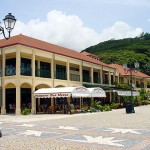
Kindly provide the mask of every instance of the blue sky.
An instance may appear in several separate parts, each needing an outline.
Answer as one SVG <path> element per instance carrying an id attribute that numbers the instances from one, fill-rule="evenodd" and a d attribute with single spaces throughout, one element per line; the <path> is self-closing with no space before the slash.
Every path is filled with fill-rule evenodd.
<path id="1" fill-rule="evenodd" d="M 112 39 L 119 39 L 123 38 L 139 36 L 141 32 L 150 32 L 150 0 L 23 0 L 1 0 L 1 7 L 0 11 L 1 17 L 1 21 L 10 11 L 17 18 L 17 22 L 15 28 L 12 33 L 12 35 L 20 34 L 20 33 L 40 39 L 46 41 L 66 47 L 79 51 L 85 48 L 98 43 L 104 41 Z"/>

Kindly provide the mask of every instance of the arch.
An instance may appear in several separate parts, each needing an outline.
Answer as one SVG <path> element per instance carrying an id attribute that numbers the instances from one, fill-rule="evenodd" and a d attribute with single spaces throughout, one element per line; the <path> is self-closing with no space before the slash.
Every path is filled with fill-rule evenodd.
<path id="1" fill-rule="evenodd" d="M 35 89 L 47 88 L 51 88 L 51 87 L 45 84 L 40 84 L 36 86 Z"/>
<path id="2" fill-rule="evenodd" d="M 19 86 L 22 88 L 31 88 L 31 85 L 28 83 L 23 83 Z"/>
<path id="3" fill-rule="evenodd" d="M 13 83 L 9 83 L 5 85 L 5 88 L 15 88 L 16 87 Z"/>
<path id="4" fill-rule="evenodd" d="M 60 85 L 58 85 L 54 88 L 64 87 L 66 86 Z"/>

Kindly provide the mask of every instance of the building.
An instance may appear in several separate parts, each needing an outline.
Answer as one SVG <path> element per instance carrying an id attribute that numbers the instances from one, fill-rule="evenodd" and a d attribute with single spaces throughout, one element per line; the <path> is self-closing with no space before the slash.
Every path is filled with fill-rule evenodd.
<path id="1" fill-rule="evenodd" d="M 37 104 L 42 103 L 39 99 L 36 103 L 34 98 L 32 94 L 35 90 L 42 88 L 51 88 L 77 86 L 85 85 L 100 86 L 115 87 L 116 74 L 116 69 L 113 67 L 98 60 L 85 55 L 76 51 L 59 46 L 42 41 L 20 34 L 16 36 L 12 37 L 8 40 L 0 40 L 1 64 L 1 90 L 2 94 L 1 103 L 1 114 L 5 114 L 9 112 L 10 104 L 14 105 L 16 114 L 21 114 L 21 110 L 23 107 L 23 105 L 30 104 L 32 114 L 36 113 Z"/>
<path id="2" fill-rule="evenodd" d="M 107 97 L 105 98 L 105 102 L 110 102 L 112 98 L 113 90 L 116 83 L 124 83 L 129 84 L 130 79 L 129 78 L 130 75 L 123 72 L 123 68 L 119 65 L 109 65 L 102 62 L 94 55 L 87 53 L 80 53 L 76 51 L 52 44 L 36 39 L 21 34 L 16 36 L 12 37 L 8 40 L 0 40 L 0 62 L 1 70 L 0 68 L 1 78 L 1 98 L 0 102 L 1 110 L 1 114 L 5 114 L 11 112 L 10 107 L 13 106 L 16 114 L 20 114 L 23 107 L 28 105 L 31 109 L 32 114 L 36 113 L 39 105 L 45 102 L 49 105 L 53 105 L 61 101 L 61 99 L 57 99 L 53 102 L 49 99 L 39 100 L 41 99 L 35 99 L 32 94 L 35 91 L 42 88 L 50 88 L 67 87 L 78 86 L 95 87 L 99 87 L 103 88 L 106 92 Z M 140 72 L 134 72 L 134 83 L 137 88 L 150 88 L 150 77 Z M 79 102 L 77 98 L 73 101 Z"/>
<path id="3" fill-rule="evenodd" d="M 141 89 L 142 88 L 143 88 L 147 91 L 149 91 L 150 89 L 150 76 L 143 73 L 137 70 L 133 70 L 132 73 L 132 85 L 134 89 L 135 90 L 137 91 Z M 128 71 L 124 70 L 122 66 L 118 64 L 112 64 L 111 66 L 115 67 L 116 69 L 116 71 L 119 76 L 119 78 L 118 83 L 123 84 L 130 86 L 131 75 L 130 71 Z"/>

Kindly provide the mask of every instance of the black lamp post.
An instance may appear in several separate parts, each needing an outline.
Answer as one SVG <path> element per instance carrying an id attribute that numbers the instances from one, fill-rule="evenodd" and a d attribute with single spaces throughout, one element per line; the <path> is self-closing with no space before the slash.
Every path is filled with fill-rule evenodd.
<path id="1" fill-rule="evenodd" d="M 4 36 L 4 38 L 8 40 L 10 38 L 10 34 L 15 25 L 16 21 L 15 17 L 10 13 L 7 14 L 9 15 L 6 15 L 4 19 L 3 19 L 5 27 L 5 28 L 8 32 L 8 37 L 6 37 L 4 30 L 4 28 L 0 26 L 0 32 L 2 32 Z"/>
<path id="2" fill-rule="evenodd" d="M 1 25 L 0 27 L 0 33 L 3 33 L 4 38 L 7 40 L 10 38 L 10 34 L 15 25 L 16 21 L 15 17 L 10 13 L 7 14 L 9 15 L 6 15 L 4 19 L 3 19 L 5 27 L 5 28 L 8 32 L 8 37 L 6 37 L 4 29 Z M 0 97 L 0 109 L 2 105 L 2 70 L 1 71 L 1 82 Z M 0 139 L 2 137 L 2 133 L 0 129 Z M 2 68 L 2 67 L 1 65 L 1 70 Z M 2 62 L 1 64 L 2 65 Z"/>
<path id="3" fill-rule="evenodd" d="M 133 84 L 132 80 L 133 78 L 133 74 L 132 74 L 134 70 L 136 73 L 136 69 L 140 68 L 139 67 L 139 63 L 137 62 L 134 63 L 134 69 L 133 67 L 130 63 L 128 68 L 127 65 L 128 64 L 123 64 L 124 71 L 127 75 L 128 71 L 130 74 L 130 89 L 131 93 L 130 100 L 128 103 L 126 101 L 126 113 L 135 113 L 134 107 L 133 94 Z"/>

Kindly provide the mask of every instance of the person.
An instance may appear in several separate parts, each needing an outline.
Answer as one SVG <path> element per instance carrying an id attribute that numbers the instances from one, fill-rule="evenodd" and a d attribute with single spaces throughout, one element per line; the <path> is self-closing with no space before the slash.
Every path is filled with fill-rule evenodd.
<path id="1" fill-rule="evenodd" d="M 72 109 L 74 109 L 74 104 L 72 102 L 70 105 L 71 110 Z"/>
<path id="2" fill-rule="evenodd" d="M 13 105 L 11 104 L 9 104 L 9 109 L 10 113 L 12 113 L 14 109 L 13 110 Z"/>
<path id="3" fill-rule="evenodd" d="M 71 107 L 70 106 L 67 101 L 65 104 L 64 111 L 64 113 L 66 113 L 70 112 Z"/>

